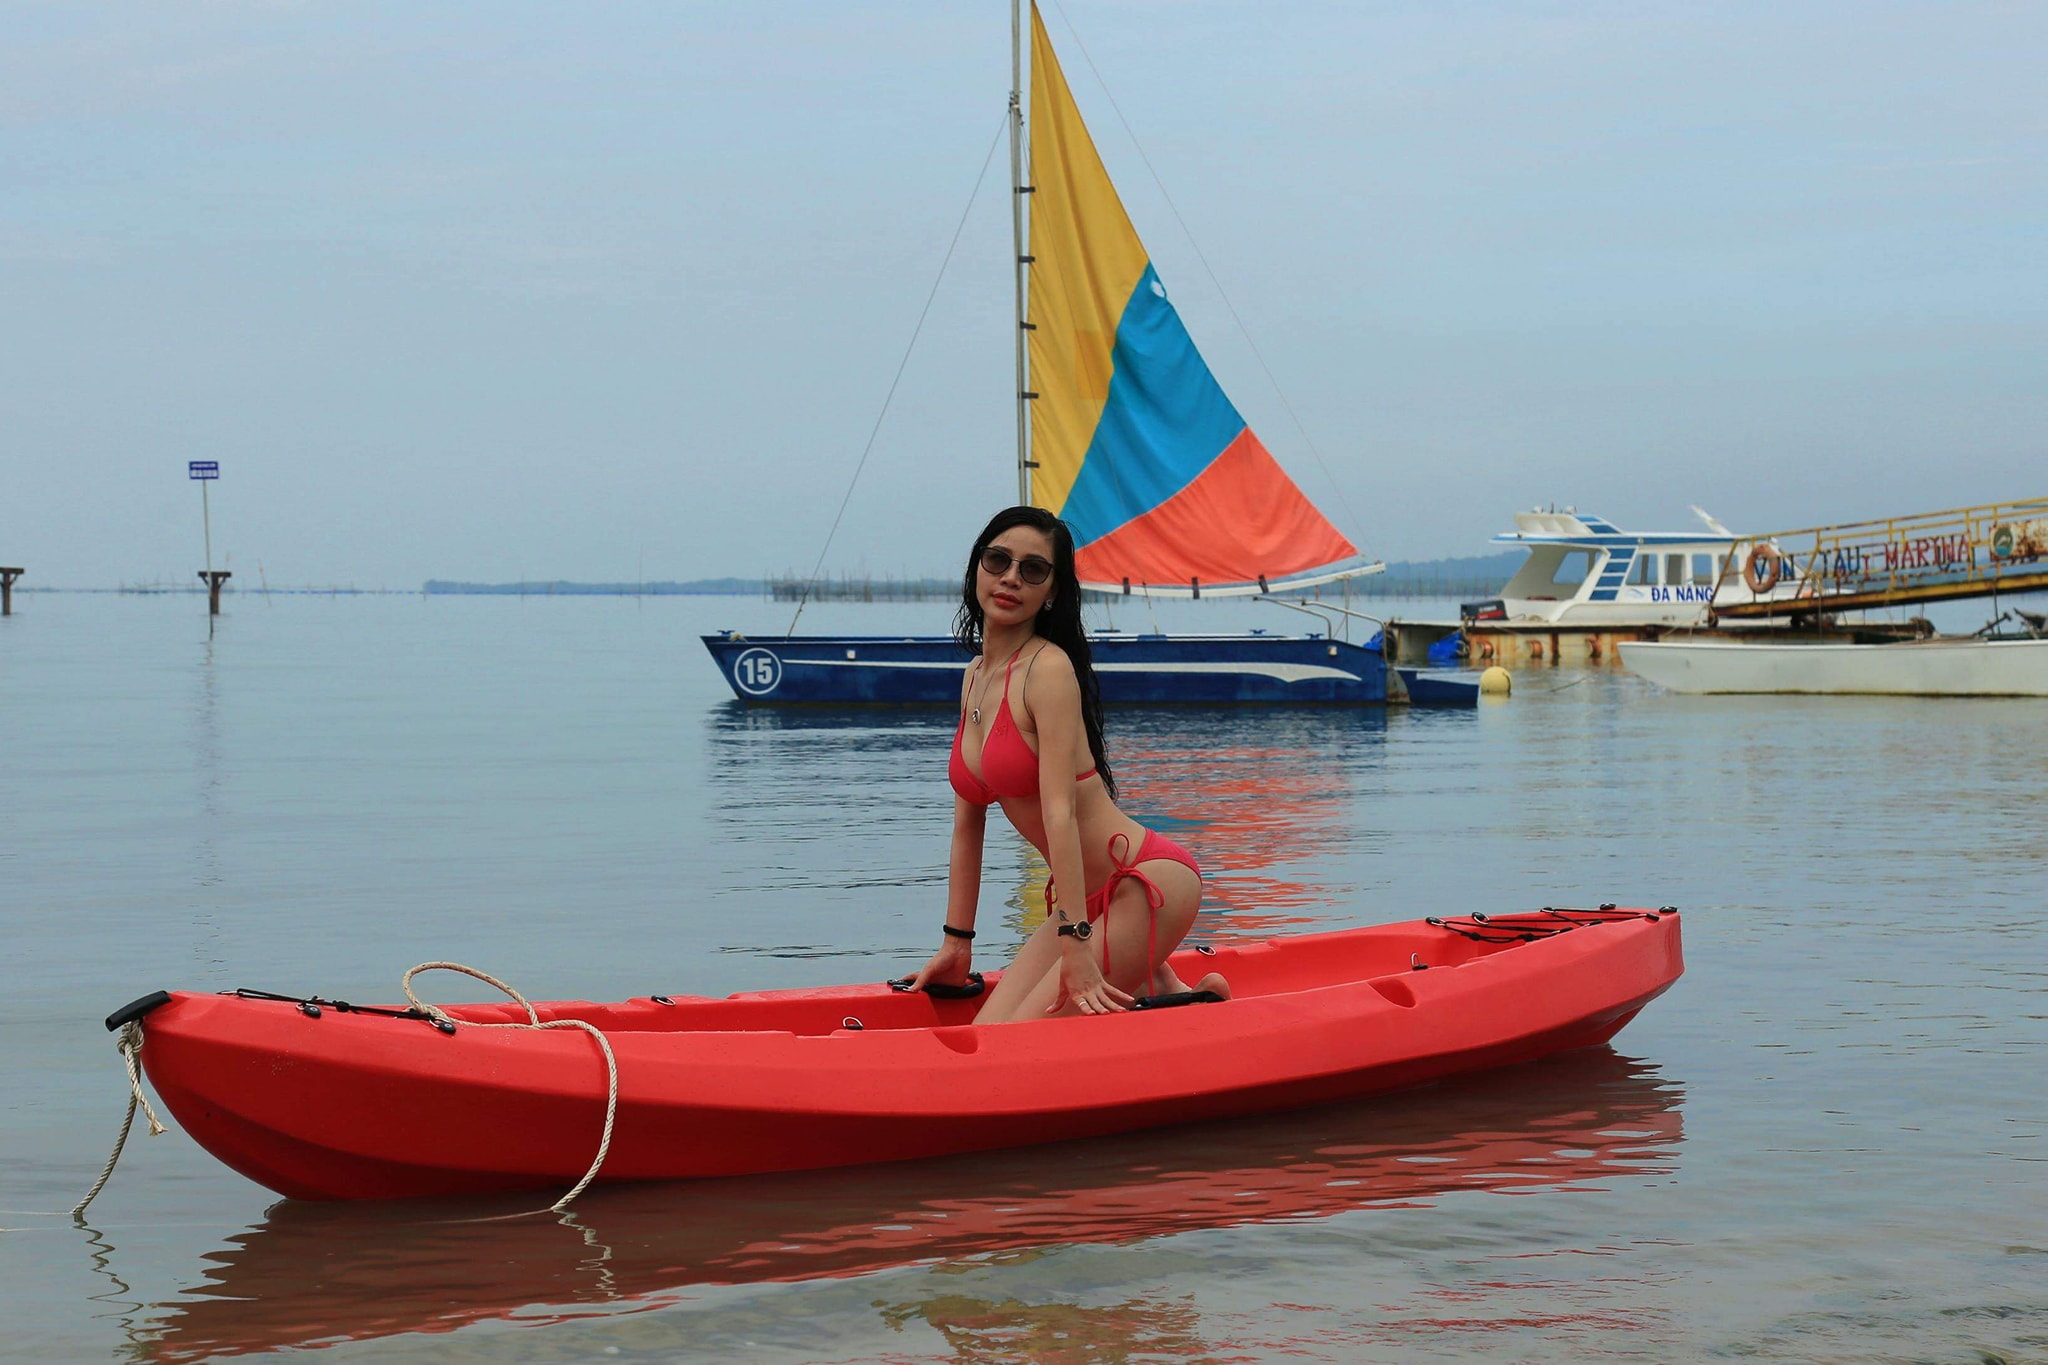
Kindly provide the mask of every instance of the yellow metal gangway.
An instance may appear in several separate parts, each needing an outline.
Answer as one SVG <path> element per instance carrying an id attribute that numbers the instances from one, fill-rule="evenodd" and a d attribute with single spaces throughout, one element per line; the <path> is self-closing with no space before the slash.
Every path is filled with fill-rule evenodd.
<path id="1" fill-rule="evenodd" d="M 2048 590 L 2048 499 L 1991 504 L 1890 519 L 1802 529 L 1752 539 L 1748 552 L 1731 555 L 1716 589 L 1711 616 L 1723 620 L 1814 614 Z"/>

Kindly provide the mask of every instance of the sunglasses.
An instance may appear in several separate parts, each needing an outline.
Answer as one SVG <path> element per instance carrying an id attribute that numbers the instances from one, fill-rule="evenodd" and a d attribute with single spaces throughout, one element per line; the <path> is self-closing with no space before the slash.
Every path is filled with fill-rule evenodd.
<path id="1" fill-rule="evenodd" d="M 1025 583 L 1036 586 L 1045 583 L 1052 574 L 1054 565 L 1049 561 L 1036 555 L 1017 558 L 1001 546 L 989 546 L 983 553 L 979 562 L 982 570 L 994 577 L 1002 577 L 1015 562 L 1020 577 Z"/>

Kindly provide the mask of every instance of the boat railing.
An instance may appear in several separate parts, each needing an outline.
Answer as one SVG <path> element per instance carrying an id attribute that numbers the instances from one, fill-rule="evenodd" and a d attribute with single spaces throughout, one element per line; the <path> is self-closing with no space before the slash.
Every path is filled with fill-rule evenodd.
<path id="1" fill-rule="evenodd" d="M 1275 596 L 1256 598 L 1255 601 L 1312 615 L 1323 621 L 1328 629 L 1327 639 L 1349 641 L 1348 621 L 1355 620 L 1369 622 L 1383 630 L 1386 624 L 1385 618 L 1325 600 L 1297 601 Z M 1344 625 L 1340 624 L 1334 617 L 1344 617 Z"/>
<path id="2" fill-rule="evenodd" d="M 1339 638 L 1339 624 L 1328 612 L 1329 604 L 1318 602 L 1312 605 L 1276 597 L 1260 597 L 1253 601 L 1287 609 L 1310 615 L 1323 622 L 1327 630 L 1326 638 L 1333 640 Z"/>
<path id="3" fill-rule="evenodd" d="M 2048 498 L 1994 503 L 1907 516 L 1808 528 L 1751 538 L 1749 550 L 1731 555 L 1716 586 L 1713 615 L 1722 619 L 1748 619 L 1854 610 L 2048 589 Z"/>

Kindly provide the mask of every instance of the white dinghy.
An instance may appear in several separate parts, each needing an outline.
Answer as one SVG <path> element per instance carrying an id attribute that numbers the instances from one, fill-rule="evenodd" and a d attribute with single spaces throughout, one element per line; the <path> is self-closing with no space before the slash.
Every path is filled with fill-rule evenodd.
<path id="1" fill-rule="evenodd" d="M 1623 663 L 1633 672 L 1662 687 L 1684 693 L 1862 694 L 1973 697 L 2004 696 L 2048 696 L 2048 638 L 1992 639 L 1965 636 L 1879 644 L 1815 644 L 1670 640 L 1625 643 L 1620 646 Z"/>

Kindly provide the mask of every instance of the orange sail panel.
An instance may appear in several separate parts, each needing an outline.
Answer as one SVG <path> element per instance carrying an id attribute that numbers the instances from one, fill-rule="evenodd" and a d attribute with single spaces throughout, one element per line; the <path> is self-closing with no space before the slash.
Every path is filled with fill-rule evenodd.
<path id="1" fill-rule="evenodd" d="M 1076 538 L 1080 576 L 1093 583 L 1229 585 L 1278 578 L 1332 564 L 1358 553 L 1280 468 L 1221 389 L 1182 323 L 1114 189 L 1071 95 L 1034 4 L 1030 223 L 1029 352 L 1031 367 L 1034 500 L 1067 520 Z"/>

